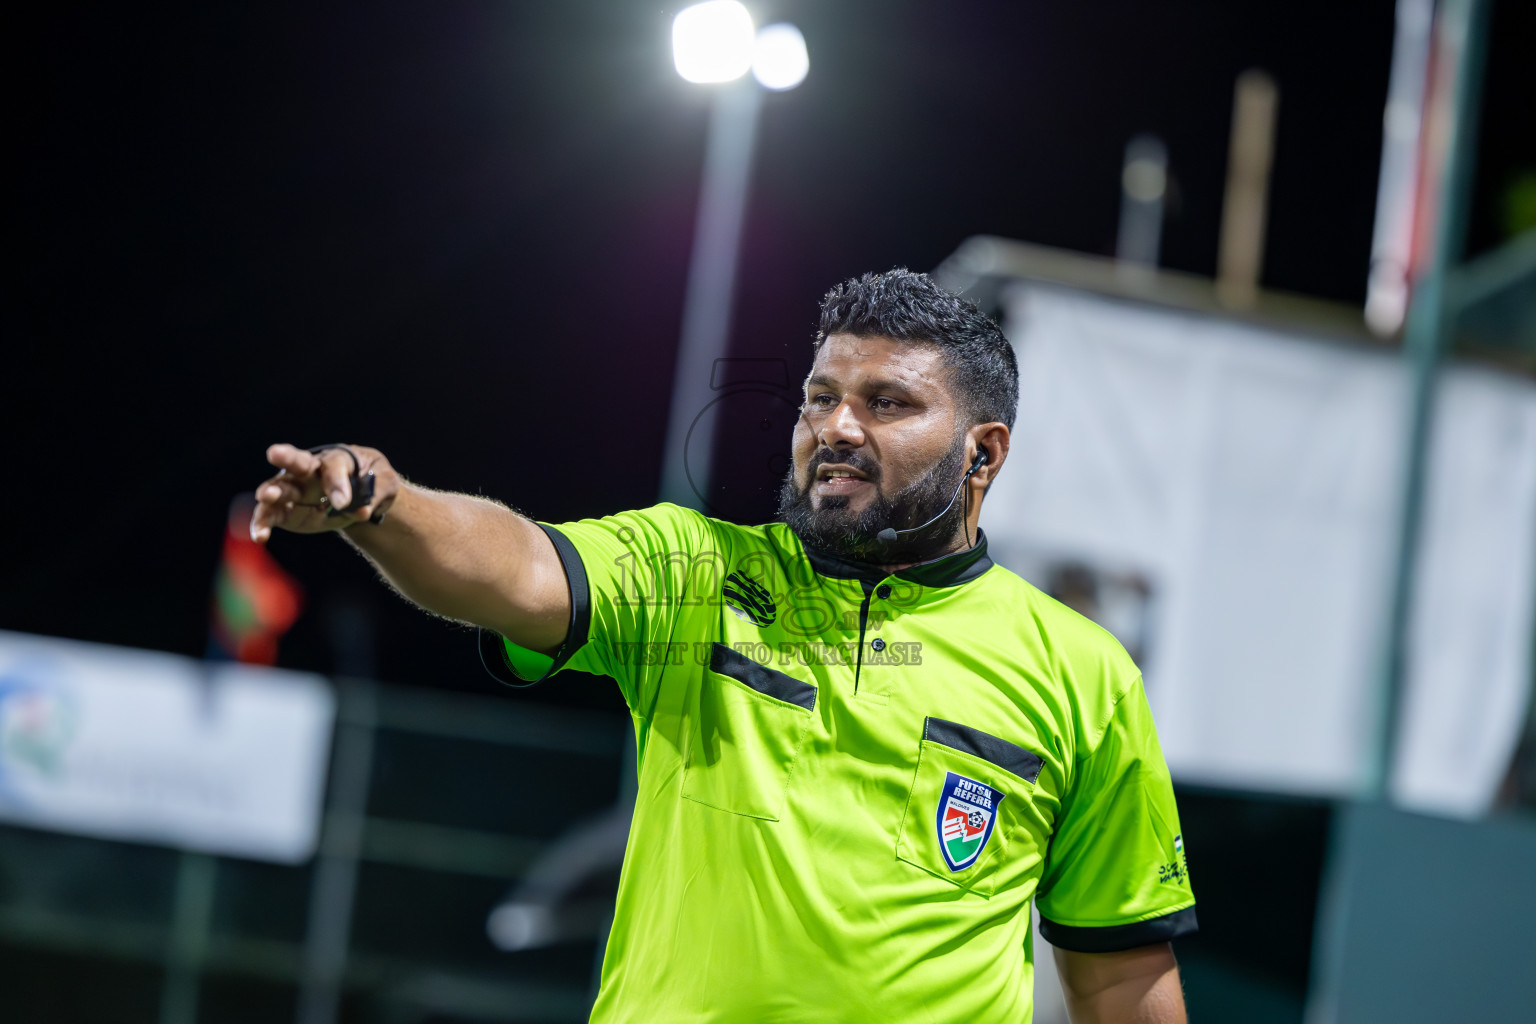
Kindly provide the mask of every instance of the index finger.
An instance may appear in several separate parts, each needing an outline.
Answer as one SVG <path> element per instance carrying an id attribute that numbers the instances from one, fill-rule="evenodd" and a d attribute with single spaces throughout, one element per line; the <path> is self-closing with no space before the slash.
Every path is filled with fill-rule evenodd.
<path id="1" fill-rule="evenodd" d="M 321 483 L 334 509 L 339 510 L 343 509 L 351 502 L 351 489 L 349 475 L 355 462 L 355 457 L 340 449 L 329 449 L 317 456 Z"/>
<path id="2" fill-rule="evenodd" d="M 320 469 L 322 463 L 318 456 L 305 450 L 286 443 L 270 445 L 266 453 L 267 460 L 272 465 L 292 475 L 303 477 L 310 476 Z"/>

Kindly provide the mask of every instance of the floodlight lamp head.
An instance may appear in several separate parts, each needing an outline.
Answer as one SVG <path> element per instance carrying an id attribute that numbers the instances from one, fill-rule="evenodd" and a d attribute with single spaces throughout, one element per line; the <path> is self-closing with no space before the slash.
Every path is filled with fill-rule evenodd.
<path id="1" fill-rule="evenodd" d="M 753 75 L 763 87 L 777 92 L 795 88 L 805 79 L 809 68 L 808 53 L 804 37 L 798 28 L 789 23 L 778 23 L 763 27 L 757 34 L 752 66 Z"/>
<path id="2" fill-rule="evenodd" d="M 690 82 L 703 84 L 728 82 L 740 78 L 752 68 L 757 34 L 751 15 L 738 0 L 708 0 L 683 9 L 673 20 L 672 35 L 674 64 L 680 76 Z"/>

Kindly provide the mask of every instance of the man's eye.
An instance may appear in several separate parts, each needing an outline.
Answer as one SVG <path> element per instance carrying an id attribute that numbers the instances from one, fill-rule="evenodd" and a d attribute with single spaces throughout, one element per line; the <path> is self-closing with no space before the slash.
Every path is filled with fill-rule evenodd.
<path id="1" fill-rule="evenodd" d="M 897 408 L 898 403 L 893 399 L 886 397 L 878 397 L 872 400 L 871 405 L 876 411 L 885 412 L 892 411 Z"/>
<path id="2" fill-rule="evenodd" d="M 826 408 L 835 404 L 835 399 L 831 394 L 825 393 L 810 396 L 807 404 L 812 407 L 822 408 Z"/>

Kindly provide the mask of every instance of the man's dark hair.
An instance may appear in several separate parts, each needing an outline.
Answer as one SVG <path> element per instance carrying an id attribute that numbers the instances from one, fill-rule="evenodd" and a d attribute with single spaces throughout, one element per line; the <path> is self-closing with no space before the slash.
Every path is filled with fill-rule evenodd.
<path id="1" fill-rule="evenodd" d="M 845 333 L 860 336 L 886 336 L 897 340 L 938 345 L 953 375 L 953 383 L 960 410 L 974 423 L 1003 422 L 1012 430 L 1018 402 L 1018 370 L 1014 351 L 996 323 L 973 304 L 943 289 L 927 275 L 897 268 L 883 273 L 871 273 L 844 281 L 830 290 L 822 300 L 816 350 L 833 334 Z"/>

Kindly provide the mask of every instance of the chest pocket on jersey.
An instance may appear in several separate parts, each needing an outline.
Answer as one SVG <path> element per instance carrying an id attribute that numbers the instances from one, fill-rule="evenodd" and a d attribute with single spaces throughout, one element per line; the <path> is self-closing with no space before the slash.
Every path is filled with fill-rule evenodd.
<path id="1" fill-rule="evenodd" d="M 684 761 L 682 797 L 725 811 L 771 820 L 779 820 L 807 726 L 811 720 L 818 692 L 814 686 L 754 661 L 719 643 L 714 643 L 708 671 L 704 673 Z"/>
<path id="2" fill-rule="evenodd" d="M 1030 844 L 1030 833 L 1021 825 L 1031 817 L 1031 805 L 1043 762 L 1039 756 L 1013 743 L 961 724 L 927 717 L 917 769 L 898 836 L 897 857 L 977 895 L 990 896 L 1012 876 L 1003 866 L 1009 864 L 1011 843 Z M 1015 867 L 1023 868 L 1022 857 L 1012 857 Z"/>

